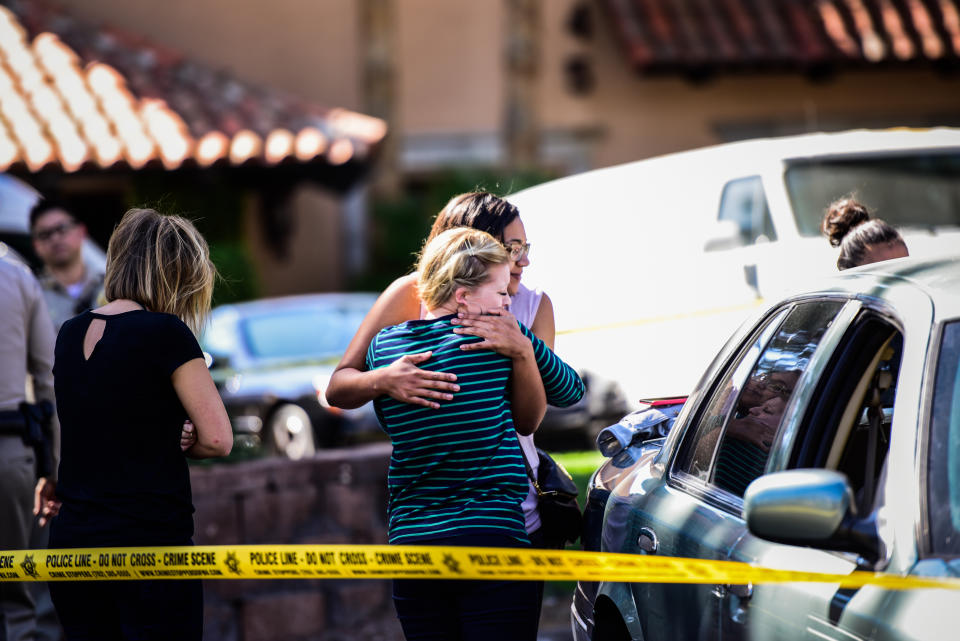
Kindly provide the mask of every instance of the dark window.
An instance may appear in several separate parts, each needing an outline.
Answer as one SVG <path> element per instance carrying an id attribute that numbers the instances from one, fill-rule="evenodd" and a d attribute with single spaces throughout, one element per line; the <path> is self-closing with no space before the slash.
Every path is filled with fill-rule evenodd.
<path id="1" fill-rule="evenodd" d="M 929 468 L 928 507 L 931 530 L 931 549 L 937 556 L 960 556 L 960 322 L 954 322 L 945 326 L 937 367 L 929 446 Z"/>
<path id="2" fill-rule="evenodd" d="M 810 162 L 793 162 L 786 171 L 785 180 L 800 234 L 804 236 L 818 236 L 825 207 L 834 200 L 851 194 L 862 201 L 881 218 L 895 227 L 911 227 L 929 229 L 939 226 L 960 226 L 960 154 L 933 152 L 908 155 L 829 160 Z"/>
<path id="3" fill-rule="evenodd" d="M 718 221 L 728 221 L 733 223 L 739 232 L 739 244 L 743 246 L 755 244 L 759 242 L 777 240 L 762 182 L 758 175 L 728 182 L 723 189 L 718 217 Z"/>
<path id="4" fill-rule="evenodd" d="M 901 333 L 889 323 L 868 310 L 857 318 L 835 352 L 822 376 L 809 411 L 800 430 L 801 442 L 790 458 L 791 467 L 812 467 L 838 470 L 846 475 L 856 498 L 858 513 L 868 513 L 874 505 L 875 492 L 888 449 L 903 342 Z"/>
<path id="5" fill-rule="evenodd" d="M 775 441 L 783 414 L 795 390 L 797 381 L 806 369 L 823 335 L 843 305 L 843 301 L 818 301 L 796 305 L 785 314 L 778 315 L 756 334 L 751 343 L 739 354 L 714 392 L 699 420 L 699 426 L 689 444 L 679 469 L 740 497 L 749 483 L 763 473 L 772 445 Z"/>

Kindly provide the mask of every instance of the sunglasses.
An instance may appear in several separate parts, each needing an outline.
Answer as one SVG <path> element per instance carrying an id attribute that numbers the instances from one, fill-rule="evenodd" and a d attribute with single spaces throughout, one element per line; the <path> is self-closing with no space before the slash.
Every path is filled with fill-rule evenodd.
<path id="1" fill-rule="evenodd" d="M 43 242 L 47 242 L 55 236 L 63 236 L 77 226 L 77 222 L 65 222 L 47 229 L 38 230 L 33 234 L 36 241 Z"/>
<path id="2" fill-rule="evenodd" d="M 529 254 L 531 246 L 530 242 L 526 243 L 513 242 L 505 245 L 505 248 L 508 252 L 511 260 L 518 261 Z"/>
<path id="3" fill-rule="evenodd" d="M 758 383 L 763 387 L 778 395 L 788 395 L 792 392 L 792 388 L 779 381 L 774 379 L 768 374 L 763 374 L 758 377 Z"/>

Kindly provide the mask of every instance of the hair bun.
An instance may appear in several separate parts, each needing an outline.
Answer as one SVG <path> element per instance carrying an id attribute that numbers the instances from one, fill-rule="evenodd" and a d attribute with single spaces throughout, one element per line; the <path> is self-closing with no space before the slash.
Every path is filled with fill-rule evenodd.
<path id="1" fill-rule="evenodd" d="M 845 236 L 854 228 L 870 220 L 871 216 L 865 205 L 852 198 L 845 198 L 833 202 L 828 208 L 823 220 L 821 227 L 822 232 L 828 237 L 831 246 L 836 247 L 840 246 Z"/>

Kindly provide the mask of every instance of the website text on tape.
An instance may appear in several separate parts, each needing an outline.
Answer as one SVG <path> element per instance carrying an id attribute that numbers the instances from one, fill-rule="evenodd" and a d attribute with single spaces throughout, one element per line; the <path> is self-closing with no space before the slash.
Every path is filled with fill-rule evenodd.
<path id="1" fill-rule="evenodd" d="M 0 551 L 0 581 L 120 580 L 200 578 L 205 579 L 493 579 L 567 581 L 571 580 L 664 583 L 730 584 L 801 582 L 818 582 L 853 588 L 870 584 L 891 589 L 931 588 L 960 590 L 960 579 L 908 576 L 866 572 L 837 575 L 756 567 L 738 562 L 575 551 L 557 551 L 536 549 L 369 545 L 228 545 L 172 547 L 63 549 Z"/>

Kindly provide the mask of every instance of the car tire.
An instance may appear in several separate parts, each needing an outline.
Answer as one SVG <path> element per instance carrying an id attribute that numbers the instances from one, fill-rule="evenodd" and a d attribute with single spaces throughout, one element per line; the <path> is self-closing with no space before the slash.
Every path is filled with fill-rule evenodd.
<path id="1" fill-rule="evenodd" d="M 594 626 L 591 637 L 592 641 L 634 641 L 617 608 L 601 597 L 596 603 L 594 613 Z"/>
<path id="2" fill-rule="evenodd" d="M 266 424 L 267 449 L 272 452 L 293 460 L 305 458 L 313 455 L 316 451 L 315 441 L 312 424 L 309 416 L 305 410 L 296 404 L 289 404 L 278 405 L 271 414 Z"/>

